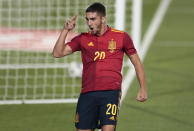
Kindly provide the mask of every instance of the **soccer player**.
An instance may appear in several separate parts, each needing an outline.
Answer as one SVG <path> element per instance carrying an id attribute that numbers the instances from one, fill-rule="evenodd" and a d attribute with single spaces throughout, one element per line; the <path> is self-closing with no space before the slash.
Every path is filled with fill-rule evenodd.
<path id="1" fill-rule="evenodd" d="M 137 100 L 141 102 L 145 101 L 147 99 L 147 95 L 145 78 L 143 66 L 134 47 L 133 43 L 129 35 L 125 32 L 114 29 L 106 25 L 106 10 L 104 6 L 100 3 L 94 3 L 86 9 L 86 15 L 85 19 L 90 30 L 88 33 L 82 33 L 74 38 L 69 42 L 65 44 L 65 40 L 68 32 L 75 28 L 77 14 L 71 20 L 67 20 L 61 33 L 54 47 L 53 52 L 54 57 L 61 57 L 69 55 L 76 51 L 81 51 L 83 65 L 82 84 L 82 88 L 80 96 L 77 105 L 75 121 L 76 131 L 92 131 L 96 128 L 100 128 L 104 131 L 114 131 L 116 127 L 117 118 L 119 109 L 119 103 L 121 95 L 121 88 L 122 78 L 121 71 L 124 53 L 126 53 L 134 66 L 136 71 L 137 76 L 140 86 L 140 90 L 137 95 Z"/>

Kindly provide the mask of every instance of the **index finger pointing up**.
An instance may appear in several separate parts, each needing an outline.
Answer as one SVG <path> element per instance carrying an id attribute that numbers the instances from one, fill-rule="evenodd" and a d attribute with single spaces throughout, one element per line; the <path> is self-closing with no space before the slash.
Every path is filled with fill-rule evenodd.
<path id="1" fill-rule="evenodd" d="M 75 21 L 77 17 L 77 14 L 75 14 L 73 18 L 70 20 Z"/>

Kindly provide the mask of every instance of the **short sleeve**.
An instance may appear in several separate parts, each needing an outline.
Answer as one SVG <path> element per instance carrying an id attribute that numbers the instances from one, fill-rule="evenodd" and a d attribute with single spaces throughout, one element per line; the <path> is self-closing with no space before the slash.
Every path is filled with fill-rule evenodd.
<path id="1" fill-rule="evenodd" d="M 136 49 L 135 48 L 132 40 L 128 34 L 126 33 L 124 33 L 123 44 L 123 48 L 125 53 L 129 56 L 130 56 L 137 53 Z"/>
<path id="2" fill-rule="evenodd" d="M 75 37 L 70 41 L 71 42 L 65 43 L 70 46 L 72 50 L 72 52 L 79 51 L 81 50 L 80 45 L 81 39 L 81 35 L 79 35 Z"/>

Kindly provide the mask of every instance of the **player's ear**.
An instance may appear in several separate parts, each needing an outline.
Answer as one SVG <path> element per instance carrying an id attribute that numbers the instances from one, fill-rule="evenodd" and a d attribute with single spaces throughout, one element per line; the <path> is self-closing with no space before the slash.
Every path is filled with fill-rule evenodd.
<path id="1" fill-rule="evenodd" d="M 106 17 L 104 16 L 102 16 L 102 23 L 105 24 L 106 22 Z"/>

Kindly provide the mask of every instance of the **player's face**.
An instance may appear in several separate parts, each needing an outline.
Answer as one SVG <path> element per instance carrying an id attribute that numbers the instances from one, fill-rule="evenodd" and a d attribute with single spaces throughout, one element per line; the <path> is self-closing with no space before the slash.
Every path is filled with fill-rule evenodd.
<path id="1" fill-rule="evenodd" d="M 95 12 L 87 12 L 86 15 L 86 20 L 92 34 L 98 34 L 96 35 L 100 34 L 101 31 L 103 27 L 103 25 L 105 22 L 105 17 L 103 17 L 97 14 L 99 13 Z"/>

